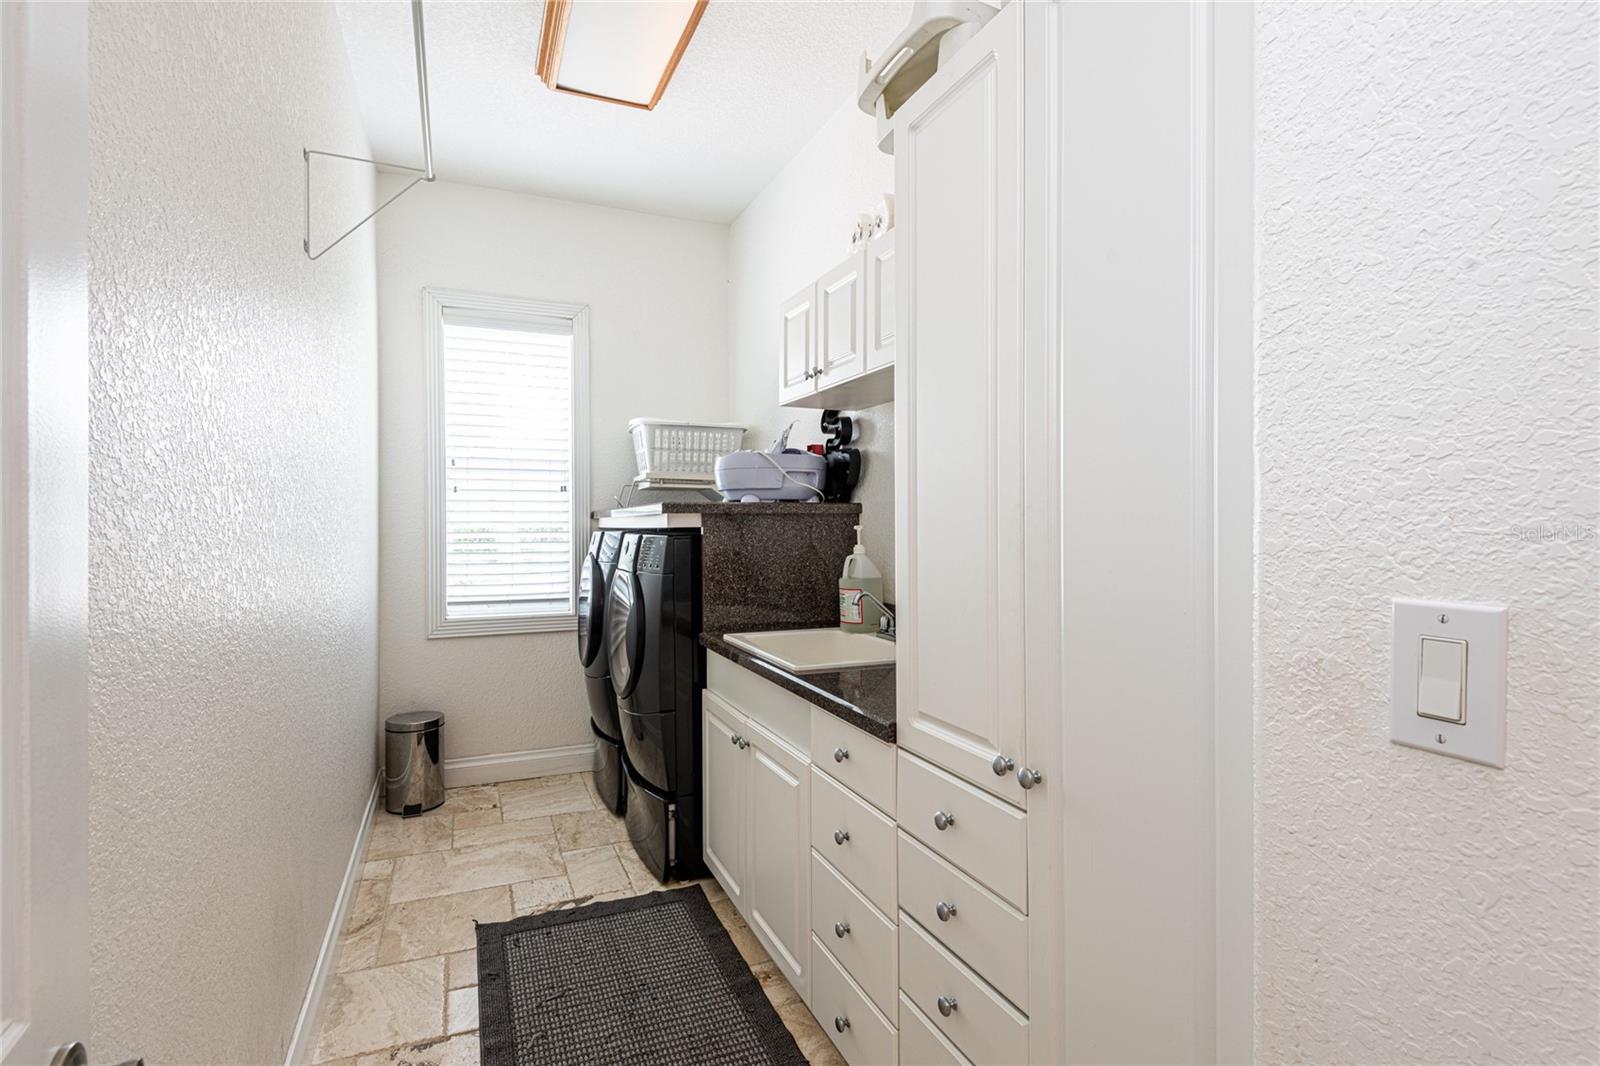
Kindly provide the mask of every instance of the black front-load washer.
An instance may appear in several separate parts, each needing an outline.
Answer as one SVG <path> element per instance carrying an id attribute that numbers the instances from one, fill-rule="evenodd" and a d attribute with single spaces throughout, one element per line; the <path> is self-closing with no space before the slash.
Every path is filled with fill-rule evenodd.
<path id="1" fill-rule="evenodd" d="M 697 532 L 625 534 L 607 608 L 606 644 L 620 717 L 628 795 L 625 811 L 630 837 L 642 861 L 661 879 L 698 877 L 703 873 L 699 826 L 701 688 L 704 681 L 704 651 L 698 643 L 700 624 L 700 542 Z"/>
<path id="2" fill-rule="evenodd" d="M 610 677 L 610 660 L 605 648 L 605 619 L 610 582 L 615 573 L 623 535 L 615 530 L 594 533 L 580 573 L 577 607 L 578 655 L 584 672 L 587 697 L 597 752 L 595 784 L 602 801 L 615 813 L 622 814 L 625 808 L 626 785 L 621 763 L 621 729 L 615 694 Z"/>

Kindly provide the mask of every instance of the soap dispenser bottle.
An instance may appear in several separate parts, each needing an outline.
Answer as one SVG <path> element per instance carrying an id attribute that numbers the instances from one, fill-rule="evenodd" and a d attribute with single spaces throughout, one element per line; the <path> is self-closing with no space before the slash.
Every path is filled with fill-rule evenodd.
<path id="1" fill-rule="evenodd" d="M 854 527 L 856 532 L 856 543 L 852 553 L 846 558 L 839 582 L 839 625 L 846 632 L 877 634 L 881 612 L 878 604 L 866 596 L 870 596 L 882 601 L 882 581 L 880 572 L 868 557 L 860 538 L 862 526 L 858 524 Z"/>

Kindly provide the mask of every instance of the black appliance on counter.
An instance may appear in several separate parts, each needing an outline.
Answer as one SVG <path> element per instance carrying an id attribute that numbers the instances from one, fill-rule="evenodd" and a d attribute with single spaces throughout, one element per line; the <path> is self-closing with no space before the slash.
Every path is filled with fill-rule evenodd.
<path id="1" fill-rule="evenodd" d="M 580 575 L 577 605 L 579 661 L 584 670 L 586 693 L 597 750 L 596 787 L 602 800 L 614 813 L 623 814 L 625 807 L 626 789 L 622 760 L 622 734 L 615 692 L 611 680 L 610 659 L 605 647 L 605 620 L 610 584 L 616 569 L 621 547 L 622 533 L 614 531 L 594 532 Z"/>
<path id="2" fill-rule="evenodd" d="M 701 694 L 705 673 L 705 652 L 698 642 L 701 620 L 700 538 L 697 531 L 625 534 L 606 610 L 606 645 L 620 715 L 627 794 L 624 812 L 630 839 L 638 856 L 659 880 L 686 879 L 704 875 L 699 798 L 701 771 Z"/>

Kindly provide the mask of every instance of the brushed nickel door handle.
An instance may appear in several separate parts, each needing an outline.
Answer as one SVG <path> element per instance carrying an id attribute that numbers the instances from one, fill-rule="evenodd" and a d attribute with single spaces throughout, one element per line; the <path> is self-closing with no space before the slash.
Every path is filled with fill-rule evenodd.
<path id="1" fill-rule="evenodd" d="M 954 815 L 941 810 L 935 813 L 933 820 L 936 830 L 943 831 L 956 824 L 956 820 Z"/>
<path id="2" fill-rule="evenodd" d="M 839 829 L 834 831 L 833 838 L 836 844 L 841 846 L 851 839 L 848 830 Z"/>
<path id="3" fill-rule="evenodd" d="M 942 922 L 947 922 L 957 914 L 957 908 L 955 904 L 950 902 L 940 901 L 935 908 L 938 919 Z"/>

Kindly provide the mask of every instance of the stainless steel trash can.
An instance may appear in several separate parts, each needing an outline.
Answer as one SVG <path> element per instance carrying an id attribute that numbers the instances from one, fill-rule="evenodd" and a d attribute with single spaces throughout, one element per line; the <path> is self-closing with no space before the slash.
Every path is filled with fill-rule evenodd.
<path id="1" fill-rule="evenodd" d="M 386 809 L 389 813 L 414 816 L 442 805 L 445 798 L 441 767 L 440 737 L 444 716 L 437 712 L 407 712 L 390 716 L 385 722 L 385 777 Z"/>

